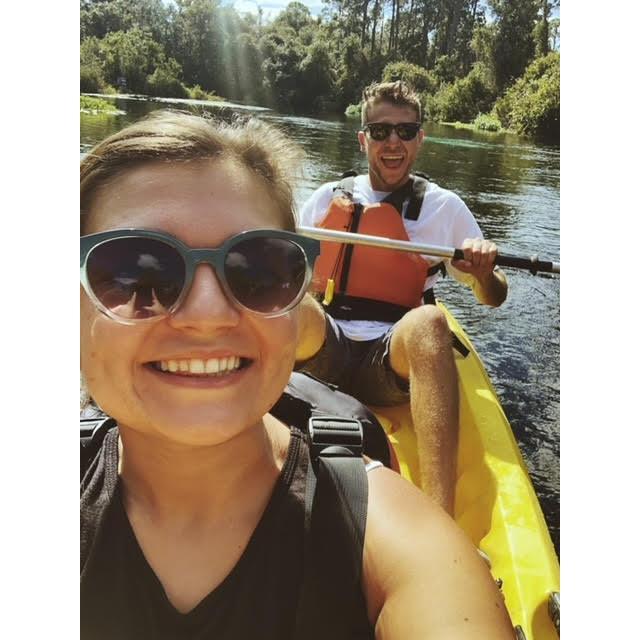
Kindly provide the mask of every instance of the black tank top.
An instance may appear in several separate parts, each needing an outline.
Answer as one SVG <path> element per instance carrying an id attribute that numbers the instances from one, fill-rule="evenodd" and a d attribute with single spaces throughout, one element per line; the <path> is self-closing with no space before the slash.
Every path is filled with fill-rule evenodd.
<path id="1" fill-rule="evenodd" d="M 205 640 L 285 640 L 292 638 L 302 577 L 303 554 L 304 503 L 308 457 L 306 443 L 300 431 L 293 429 L 288 454 L 268 504 L 242 556 L 226 578 L 192 610 L 185 614 L 178 612 L 168 600 L 161 584 L 144 557 L 124 510 L 118 478 L 118 431 L 112 428 L 105 437 L 100 451 L 88 470 L 81 486 L 81 636 L 83 640 Z M 350 637 L 362 639 L 375 637 L 367 618 L 364 598 L 361 593 L 357 597 L 359 610 L 354 617 L 357 622 Z"/>

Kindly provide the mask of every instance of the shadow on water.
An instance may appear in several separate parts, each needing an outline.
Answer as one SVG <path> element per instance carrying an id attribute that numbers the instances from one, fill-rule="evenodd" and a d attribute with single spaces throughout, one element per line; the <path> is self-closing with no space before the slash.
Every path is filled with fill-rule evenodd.
<path id="1" fill-rule="evenodd" d="M 531 474 L 555 547 L 559 552 L 559 411 L 560 279 L 544 279 L 519 271 L 509 270 L 509 298 L 500 308 L 493 309 L 478 304 L 469 290 L 447 277 L 437 285 L 436 292 L 456 316 L 476 346 L 495 386 Z M 458 193 L 474 213 L 485 236 L 496 241 L 504 253 L 531 255 L 535 253 L 546 259 L 559 260 L 559 184 L 560 155 L 557 147 L 531 143 L 511 135 L 467 131 L 440 125 L 426 124 L 427 137 L 417 158 L 416 169 L 426 172 L 433 181 Z M 199 113 L 206 112 L 228 120 L 237 113 L 255 115 L 276 125 L 302 146 L 306 153 L 304 178 L 294 191 L 298 208 L 322 182 L 336 179 L 347 169 L 366 170 L 366 159 L 359 149 L 356 138 L 359 122 L 354 119 L 289 116 L 271 111 L 180 101 L 173 102 L 118 98 L 113 100 L 124 115 L 81 115 L 81 153 L 112 133 L 156 109 L 172 107 Z"/>

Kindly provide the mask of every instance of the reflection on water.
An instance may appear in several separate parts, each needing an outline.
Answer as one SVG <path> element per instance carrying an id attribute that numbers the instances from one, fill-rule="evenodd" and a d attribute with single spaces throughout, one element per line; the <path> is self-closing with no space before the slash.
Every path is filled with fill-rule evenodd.
<path id="1" fill-rule="evenodd" d="M 555 546 L 559 551 L 559 346 L 560 340 L 559 279 L 534 277 L 524 272 L 509 270 L 509 298 L 499 309 L 478 305 L 470 291 L 448 278 L 438 284 L 436 293 L 445 301 L 472 339 L 484 362 L 499 395 L 532 476 Z M 474 213 L 485 236 L 495 240 L 504 253 L 538 255 L 542 258 L 559 261 L 559 205 L 560 153 L 557 147 L 533 144 L 510 135 L 468 131 L 440 125 L 426 124 L 427 136 L 416 162 L 416 169 L 427 173 L 433 181 L 458 193 Z M 307 155 L 303 178 L 295 192 L 298 207 L 322 182 L 335 179 L 350 168 L 366 172 L 366 159 L 360 151 L 356 139 L 359 120 L 336 118 L 292 117 L 266 110 L 242 107 L 243 114 L 252 112 L 282 129 L 302 146 Z M 232 107 L 208 107 L 200 101 L 175 101 L 171 103 L 118 98 L 115 103 L 126 115 L 103 115 L 81 114 L 81 154 L 108 135 L 155 109 L 172 106 L 200 113 L 207 109 L 225 119 L 234 115 Z"/>

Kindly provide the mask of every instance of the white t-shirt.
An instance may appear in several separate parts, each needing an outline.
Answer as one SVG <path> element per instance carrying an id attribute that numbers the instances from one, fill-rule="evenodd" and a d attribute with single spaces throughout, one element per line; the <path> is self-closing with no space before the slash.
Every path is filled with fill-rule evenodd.
<path id="1" fill-rule="evenodd" d="M 441 246 L 460 248 L 466 238 L 482 238 L 482 233 L 472 214 L 459 196 L 429 181 L 418 220 L 403 220 L 410 241 Z M 300 215 L 300 223 L 304 226 L 319 226 L 326 216 L 329 204 L 334 195 L 333 190 L 338 183 L 338 181 L 325 184 L 316 190 L 303 206 Z M 370 340 L 378 337 L 387 331 L 393 324 L 384 322 L 357 320 L 350 321 L 336 320 L 347 337 L 356 340 Z M 353 194 L 354 201 L 363 204 L 379 202 L 390 193 L 372 190 L 368 174 L 355 176 Z M 470 285 L 474 278 L 451 267 L 449 259 L 444 259 L 445 265 L 448 273 L 457 280 Z M 431 288 L 442 275 L 438 273 L 427 277 L 423 291 Z M 431 257 L 431 265 L 440 262 L 443 258 Z"/>

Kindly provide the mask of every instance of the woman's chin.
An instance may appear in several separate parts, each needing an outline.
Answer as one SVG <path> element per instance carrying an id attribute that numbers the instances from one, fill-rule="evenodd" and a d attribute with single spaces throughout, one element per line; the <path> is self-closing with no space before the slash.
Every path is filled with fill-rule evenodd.
<path id="1" fill-rule="evenodd" d="M 187 410 L 179 411 L 174 407 L 163 412 L 158 412 L 148 416 L 147 423 L 143 429 L 134 424 L 127 428 L 154 441 L 187 446 L 211 446 L 220 445 L 236 438 L 259 424 L 263 416 L 238 415 L 238 411 L 234 412 L 216 407 L 192 407 Z"/>

